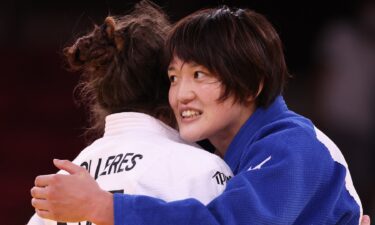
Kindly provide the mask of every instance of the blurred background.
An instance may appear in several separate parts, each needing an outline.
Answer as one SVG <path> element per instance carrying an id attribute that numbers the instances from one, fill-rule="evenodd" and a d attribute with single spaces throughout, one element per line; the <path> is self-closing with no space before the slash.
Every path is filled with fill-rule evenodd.
<path id="1" fill-rule="evenodd" d="M 61 52 L 63 47 L 71 44 L 74 39 L 92 28 L 93 23 L 100 24 L 106 16 L 126 13 L 136 1 L 118 0 L 38 1 L 14 0 L 0 2 L 0 148 L 1 152 L 0 163 L 1 180 L 0 191 L 2 202 L 0 206 L 0 224 L 9 225 L 25 224 L 34 211 L 30 204 L 30 190 L 37 175 L 57 172 L 52 163 L 52 158 L 73 159 L 85 145 L 83 134 L 86 123 L 84 110 L 74 104 L 73 90 L 79 76 L 65 71 Z M 347 0 L 286 1 L 268 0 L 227 1 L 223 0 L 209 1 L 156 1 L 169 15 L 173 22 L 203 7 L 209 7 L 225 4 L 238 7 L 248 7 L 265 15 L 277 29 L 284 44 L 286 58 L 290 71 L 293 75 L 285 92 L 285 97 L 291 109 L 310 118 L 316 125 L 333 139 L 342 151 L 348 163 L 355 186 L 361 198 L 365 212 L 375 221 L 375 152 L 375 1 Z"/>

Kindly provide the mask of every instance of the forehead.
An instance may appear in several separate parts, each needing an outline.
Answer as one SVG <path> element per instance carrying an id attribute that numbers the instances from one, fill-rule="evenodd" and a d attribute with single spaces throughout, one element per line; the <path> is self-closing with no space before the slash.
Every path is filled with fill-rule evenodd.
<path id="1" fill-rule="evenodd" d="M 193 61 L 189 61 L 181 60 L 179 57 L 175 56 L 171 59 L 171 60 L 168 67 L 168 71 L 173 70 L 180 70 L 184 67 L 204 67 L 204 66 L 197 63 Z"/>

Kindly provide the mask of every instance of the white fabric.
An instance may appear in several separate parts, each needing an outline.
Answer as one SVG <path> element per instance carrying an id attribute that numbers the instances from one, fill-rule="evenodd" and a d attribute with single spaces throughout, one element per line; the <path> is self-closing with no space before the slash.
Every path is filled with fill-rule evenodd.
<path id="1" fill-rule="evenodd" d="M 363 215 L 363 210 L 361 202 L 359 197 L 355 189 L 349 170 L 347 163 L 344 157 L 339 149 L 333 141 L 329 138 L 321 131 L 318 128 L 314 127 L 315 129 L 316 135 L 318 139 L 321 143 L 325 145 L 334 161 L 338 162 L 339 163 L 345 167 L 347 172 L 345 178 L 345 186 L 346 188 L 357 203 L 359 205 L 360 211 L 360 215 Z M 359 225 L 361 220 L 362 216 L 360 216 Z"/>
<path id="2" fill-rule="evenodd" d="M 118 113 L 107 116 L 104 137 L 97 140 L 81 152 L 73 162 L 88 169 L 91 175 L 95 177 L 100 187 L 108 191 L 124 190 L 124 193 L 153 196 L 168 201 L 190 198 L 196 198 L 204 204 L 208 203 L 225 189 L 226 182 L 221 182 L 234 175 L 222 159 L 215 155 L 183 142 L 179 137 L 178 132 L 153 117 L 140 113 Z M 56 222 L 46 220 L 46 224 L 56 225 Z M 37 223 L 31 224 L 31 219 L 28 225 L 43 224 Z M 82 187 L 83 192 L 86 187 Z"/>
<path id="3" fill-rule="evenodd" d="M 45 223 L 41 217 L 40 217 L 36 214 L 34 214 L 29 221 L 27 225 L 39 225 L 48 224 L 47 222 Z"/>

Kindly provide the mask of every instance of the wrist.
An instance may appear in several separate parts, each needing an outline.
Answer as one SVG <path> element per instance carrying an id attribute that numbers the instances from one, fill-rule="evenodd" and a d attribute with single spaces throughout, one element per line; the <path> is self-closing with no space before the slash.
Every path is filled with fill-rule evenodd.
<path id="1" fill-rule="evenodd" d="M 114 221 L 113 200 L 113 196 L 114 195 L 109 192 L 101 190 L 101 193 L 96 196 L 96 200 L 93 203 L 91 212 L 89 212 L 90 215 L 88 220 L 98 225 L 114 225 Z"/>

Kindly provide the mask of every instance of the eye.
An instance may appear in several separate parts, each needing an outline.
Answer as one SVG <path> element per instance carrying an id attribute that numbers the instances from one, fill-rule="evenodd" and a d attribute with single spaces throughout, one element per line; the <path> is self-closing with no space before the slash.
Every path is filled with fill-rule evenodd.
<path id="1" fill-rule="evenodd" d="M 203 78 L 205 75 L 206 74 L 200 71 L 196 71 L 195 73 L 194 71 L 194 78 L 197 79 Z"/>
<path id="2" fill-rule="evenodd" d="M 176 80 L 178 78 L 174 75 L 168 75 L 169 80 L 172 85 Z"/>

